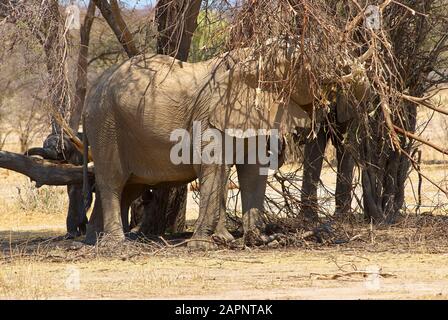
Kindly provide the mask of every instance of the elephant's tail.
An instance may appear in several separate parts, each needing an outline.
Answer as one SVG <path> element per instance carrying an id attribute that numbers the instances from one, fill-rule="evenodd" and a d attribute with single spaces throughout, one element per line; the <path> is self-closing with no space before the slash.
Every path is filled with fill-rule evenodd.
<path id="1" fill-rule="evenodd" d="M 82 138 L 83 144 L 83 202 L 84 214 L 86 215 L 91 205 L 92 201 L 92 189 L 89 184 L 88 170 L 89 156 L 89 146 L 86 131 L 85 122 L 84 117 L 82 122 L 83 128 Z"/>

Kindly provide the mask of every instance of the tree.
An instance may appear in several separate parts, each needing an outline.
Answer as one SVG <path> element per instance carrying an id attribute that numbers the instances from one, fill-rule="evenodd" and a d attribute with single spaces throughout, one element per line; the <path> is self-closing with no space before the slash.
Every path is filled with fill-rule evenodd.
<path id="1" fill-rule="evenodd" d="M 192 36 L 197 27 L 197 19 L 201 5 L 201 0 L 180 0 L 176 1 L 168 0 L 158 0 L 155 11 L 155 19 L 157 26 L 158 33 L 157 42 L 157 53 L 172 56 L 182 61 L 187 61 L 190 49 Z"/>
<path id="2" fill-rule="evenodd" d="M 70 128 L 77 133 L 83 108 L 87 90 L 87 79 L 88 57 L 89 49 L 90 35 L 95 13 L 95 4 L 93 1 L 89 1 L 85 17 L 80 29 L 80 44 L 77 67 L 77 75 L 75 87 L 75 91 L 74 106 L 73 106 L 69 122 Z"/>
<path id="3" fill-rule="evenodd" d="M 64 20 L 59 9 L 59 4 L 57 0 L 33 1 L 14 0 L 16 1 L 4 1 L 0 2 L 0 17 L 4 18 L 6 22 L 12 23 L 23 31 L 22 37 L 32 35 L 42 47 L 45 58 L 45 63 L 48 75 L 46 86 L 46 96 L 42 98 L 41 106 L 46 106 L 51 116 L 52 133 L 61 132 L 60 124 L 53 117 L 62 118 L 68 118 L 70 113 L 70 98 L 71 98 L 69 77 L 67 73 L 66 62 L 67 58 L 68 46 L 64 24 Z"/>
<path id="4" fill-rule="evenodd" d="M 218 15 L 212 11 L 201 10 L 198 16 L 198 26 L 192 38 L 191 48 L 188 60 L 192 62 L 204 61 L 212 58 L 225 51 L 226 47 L 225 45 L 226 39 L 226 31 L 229 24 Z"/>
<path id="5" fill-rule="evenodd" d="M 412 156 L 416 147 L 415 139 L 409 137 L 415 136 L 417 120 L 417 102 L 410 100 L 404 101 L 390 101 L 394 106 L 392 117 L 393 126 L 391 135 L 391 128 L 386 126 L 387 120 L 379 108 L 368 118 L 368 113 L 362 113 L 363 119 L 360 154 L 362 166 L 362 180 L 364 213 L 367 219 L 377 222 L 387 221 L 394 222 L 404 205 L 405 184 L 410 168 L 417 166 Z M 401 1 L 404 6 L 392 6 L 385 14 L 384 22 L 389 30 L 392 56 L 396 59 L 393 63 L 397 69 L 398 79 L 388 78 L 390 82 L 397 82 L 402 91 L 407 91 L 410 96 L 421 97 L 426 94 L 428 90 L 436 85 L 447 81 L 447 76 L 440 77 L 435 81 L 429 79 L 429 73 L 442 74 L 440 69 L 447 65 L 448 39 L 447 29 L 448 24 L 443 11 L 448 2 L 436 0 L 412 1 Z M 378 104 L 380 98 L 378 94 L 373 103 Z"/>

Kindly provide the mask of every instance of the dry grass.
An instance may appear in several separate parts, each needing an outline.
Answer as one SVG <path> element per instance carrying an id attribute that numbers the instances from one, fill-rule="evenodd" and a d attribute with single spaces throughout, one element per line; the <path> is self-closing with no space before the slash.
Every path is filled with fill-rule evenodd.
<path id="1" fill-rule="evenodd" d="M 5 298 L 47 299 L 56 298 L 68 299 L 81 298 L 93 299 L 98 298 L 191 298 L 234 299 L 319 298 L 448 298 L 448 267 L 446 263 L 446 255 L 401 253 L 375 253 L 340 247 L 333 247 L 319 250 L 294 250 L 290 249 L 237 251 L 189 252 L 185 249 L 172 249 L 163 256 L 139 257 L 129 260 L 100 258 L 67 263 L 38 261 L 18 258 L 11 262 L 2 264 L 0 274 L 0 297 Z M 391 275 L 384 278 L 380 276 L 377 285 L 367 278 L 363 272 L 375 269 L 381 269 L 380 274 Z"/>
<path id="2" fill-rule="evenodd" d="M 139 244 L 130 243 L 119 249 L 83 246 L 78 242 L 58 239 L 65 231 L 65 215 L 67 204 L 64 188 L 45 188 L 41 191 L 34 190 L 24 177 L 3 169 L 0 173 L 0 204 L 3 209 L 0 213 L 0 299 L 21 299 L 170 298 L 255 299 L 302 298 L 308 299 L 323 298 L 351 299 L 364 298 L 423 299 L 448 298 L 448 218 L 446 214 L 446 196 L 428 181 L 423 181 L 422 215 L 411 214 L 415 200 L 410 181 L 406 189 L 406 199 L 409 209 L 398 224 L 391 226 L 373 226 L 357 221 L 333 225 L 336 232 L 319 244 L 313 237 L 303 239 L 300 234 L 290 235 L 289 246 L 275 248 L 230 249 L 224 248 L 210 252 L 191 252 L 185 247 L 165 247 L 160 243 Z M 447 187 L 447 165 L 423 166 L 423 171 L 440 186 Z M 330 188 L 334 187 L 335 176 L 331 168 L 325 168 L 322 180 Z M 370 279 L 369 270 L 380 268 L 378 283 Z M 194 218 L 197 212 L 193 204 L 189 204 L 189 218 Z M 410 179 L 415 186 L 417 177 L 413 172 Z M 17 188 L 21 188 L 21 198 Z"/>

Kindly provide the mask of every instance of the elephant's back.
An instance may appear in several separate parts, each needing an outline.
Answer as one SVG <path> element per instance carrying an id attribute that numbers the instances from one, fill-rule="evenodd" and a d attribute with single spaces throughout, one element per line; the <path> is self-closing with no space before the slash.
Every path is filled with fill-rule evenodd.
<path id="1" fill-rule="evenodd" d="M 149 130 L 154 127 L 159 127 L 162 135 L 178 128 L 183 128 L 191 113 L 189 101 L 189 97 L 209 74 L 209 67 L 204 64 L 199 65 L 182 62 L 168 56 L 159 55 L 148 57 L 140 57 L 128 61 L 115 70 L 111 75 L 108 83 L 104 89 L 104 95 L 110 98 L 110 105 L 117 120 L 124 126 L 136 125 Z"/>
<path id="2" fill-rule="evenodd" d="M 107 99 L 106 91 L 115 73 L 120 67 L 119 65 L 111 67 L 105 71 L 95 80 L 87 92 L 85 104 L 83 112 L 85 118 L 91 117 L 91 115 L 97 112 L 104 104 L 108 102 Z"/>

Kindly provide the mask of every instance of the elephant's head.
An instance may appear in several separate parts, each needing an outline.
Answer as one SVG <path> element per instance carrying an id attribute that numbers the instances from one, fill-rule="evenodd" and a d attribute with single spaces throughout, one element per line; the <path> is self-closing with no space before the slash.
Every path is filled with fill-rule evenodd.
<path id="1" fill-rule="evenodd" d="M 247 56 L 227 71 L 212 78 L 209 82 L 207 92 L 203 103 L 210 106 L 210 121 L 211 125 L 223 131 L 227 129 L 236 129 L 239 133 L 232 134 L 237 136 L 241 133 L 245 136 L 255 135 L 258 130 L 264 130 L 268 133 L 271 129 L 278 129 L 280 133 L 291 131 L 298 126 L 309 126 L 310 118 L 297 101 L 284 96 L 281 91 L 294 63 L 295 51 L 291 45 L 283 41 L 275 55 L 268 57 L 252 54 Z M 261 72 L 265 66 L 269 68 L 269 72 Z"/>
<path id="2" fill-rule="evenodd" d="M 236 64 L 231 69 L 224 73 L 212 78 L 206 103 L 211 106 L 210 123 L 215 127 L 221 130 L 230 129 L 239 129 L 243 131 L 264 129 L 268 131 L 272 129 L 278 129 L 281 133 L 292 132 L 296 127 L 305 128 L 311 126 L 311 118 L 313 114 L 313 103 L 316 97 L 310 89 L 310 82 L 305 69 L 298 64 L 298 58 L 300 54 L 300 48 L 292 41 L 282 41 L 277 47 L 276 54 L 266 58 L 253 55 L 243 61 Z M 340 79 L 359 100 L 365 96 L 369 85 L 361 70 L 349 67 L 349 72 Z M 260 78 L 260 69 L 262 64 L 267 65 L 271 69 L 266 78 Z M 368 58 L 364 55 L 356 63 L 356 67 Z M 326 86 L 333 86 L 337 81 L 331 78 Z"/>

